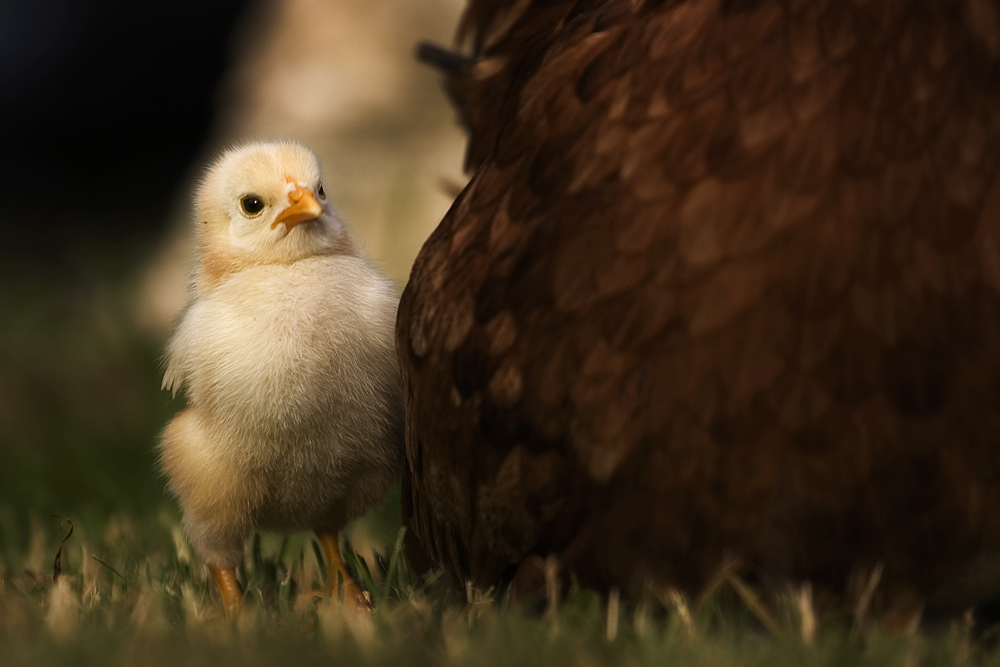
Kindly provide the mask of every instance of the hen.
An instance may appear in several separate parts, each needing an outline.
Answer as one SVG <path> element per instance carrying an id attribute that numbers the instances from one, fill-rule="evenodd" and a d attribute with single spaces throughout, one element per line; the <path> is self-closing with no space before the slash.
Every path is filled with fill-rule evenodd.
<path id="1" fill-rule="evenodd" d="M 851 573 L 883 563 L 886 597 L 957 605 L 1000 592 L 1000 8 L 989 0 L 785 0 L 472 0 L 466 16 L 473 56 L 448 58 L 430 48 L 423 55 L 444 65 L 470 135 L 467 163 L 473 178 L 422 249 L 401 300 L 396 330 L 407 407 L 404 513 L 420 551 L 478 585 L 532 583 L 535 558 L 552 555 L 584 584 L 636 593 L 647 580 L 697 592 L 727 558 L 738 557 L 766 580 L 812 582 L 839 591 Z"/>

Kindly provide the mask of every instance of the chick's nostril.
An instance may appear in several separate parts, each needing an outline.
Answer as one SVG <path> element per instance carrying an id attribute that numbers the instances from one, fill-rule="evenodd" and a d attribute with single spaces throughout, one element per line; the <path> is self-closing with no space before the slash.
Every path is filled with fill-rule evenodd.
<path id="1" fill-rule="evenodd" d="M 302 199 L 304 194 L 304 190 L 300 187 L 296 187 L 293 191 L 288 194 L 288 199 L 291 204 L 298 204 Z"/>

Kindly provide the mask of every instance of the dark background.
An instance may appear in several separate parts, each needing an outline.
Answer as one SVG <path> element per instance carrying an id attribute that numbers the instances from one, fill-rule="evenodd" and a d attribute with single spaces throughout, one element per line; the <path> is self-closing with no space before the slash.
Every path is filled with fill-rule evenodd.
<path id="1" fill-rule="evenodd" d="M 163 486 L 155 471 L 154 435 L 179 404 L 156 386 L 161 341 L 128 327 L 135 284 L 125 279 L 137 273 L 160 242 L 180 185 L 212 130 L 218 85 L 229 60 L 233 35 L 250 4 L 241 0 L 136 3 L 111 0 L 6 0 L 0 3 L 0 380 L 0 509 L 20 515 L 26 510 L 44 514 L 91 508 L 97 511 L 152 508 L 164 502 Z"/>
<path id="2" fill-rule="evenodd" d="M 0 4 L 0 126 L 3 130 L 3 162 L 0 195 L 5 203 L 3 229 L 13 231 L 21 248 L 5 242 L 3 254 L 31 254 L 44 263 L 58 265 L 64 253 L 83 236 L 92 242 L 114 244 L 147 237 L 159 226 L 180 178 L 209 133 L 213 115 L 214 92 L 227 64 L 233 33 L 249 3 L 237 0 L 136 3 L 113 0 L 7 0 Z"/>

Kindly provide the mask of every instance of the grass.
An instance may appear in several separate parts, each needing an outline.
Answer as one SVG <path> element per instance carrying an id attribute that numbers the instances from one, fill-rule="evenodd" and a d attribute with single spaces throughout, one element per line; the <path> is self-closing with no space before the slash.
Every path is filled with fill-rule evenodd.
<path id="1" fill-rule="evenodd" d="M 411 572 L 401 548 L 401 535 L 377 557 L 354 561 L 360 578 L 371 592 L 377 611 L 371 615 L 355 613 L 336 600 L 315 600 L 303 593 L 319 586 L 324 570 L 311 536 L 258 535 L 248 543 L 239 574 L 245 588 L 245 608 L 236 620 L 226 620 L 206 569 L 193 557 L 174 512 L 168 509 L 143 519 L 124 514 L 74 520 L 71 524 L 58 518 L 32 516 L 23 530 L 10 508 L 0 510 L 4 538 L 0 555 L 0 665 L 227 665 L 312 664 L 589 665 L 927 665 L 998 664 L 998 653 L 986 644 L 971 640 L 969 627 L 960 621 L 932 632 L 886 633 L 876 618 L 859 631 L 846 613 L 817 613 L 793 594 L 765 602 L 723 585 L 699 609 L 675 592 L 659 590 L 634 606 L 604 601 L 595 593 L 575 587 L 556 605 L 545 599 L 542 612 L 476 593 L 469 604 L 436 574 L 419 578 Z M 59 553 L 58 577 L 52 571 Z"/>

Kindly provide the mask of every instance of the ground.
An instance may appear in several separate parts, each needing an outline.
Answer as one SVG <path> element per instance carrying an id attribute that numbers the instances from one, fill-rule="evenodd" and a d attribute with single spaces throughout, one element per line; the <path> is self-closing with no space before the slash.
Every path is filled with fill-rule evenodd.
<path id="1" fill-rule="evenodd" d="M 206 570 L 192 555 L 172 510 L 141 517 L 124 512 L 79 518 L 71 526 L 66 520 L 31 515 L 26 525 L 8 508 L 0 516 L 4 537 L 0 568 L 0 664 L 20 665 L 57 664 L 230 665 L 311 664 L 642 665 L 941 665 L 997 663 L 999 658 L 989 639 L 973 639 L 962 621 L 914 633 L 886 633 L 874 612 L 860 630 L 848 610 L 817 610 L 815 631 L 794 595 L 766 601 L 734 595 L 732 587 L 722 586 L 699 611 L 671 592 L 655 591 L 637 605 L 609 605 L 593 592 L 572 590 L 556 609 L 546 600 L 529 608 L 481 594 L 467 605 L 435 576 L 417 579 L 409 571 L 397 540 L 376 564 L 374 577 L 362 570 L 376 607 L 374 615 L 359 615 L 333 599 L 314 601 L 299 593 L 320 583 L 323 573 L 316 557 L 317 547 L 308 535 L 257 537 L 248 547 L 241 569 L 248 603 L 238 620 L 226 620 Z M 59 552 L 60 574 L 53 583 L 53 564 Z"/>

